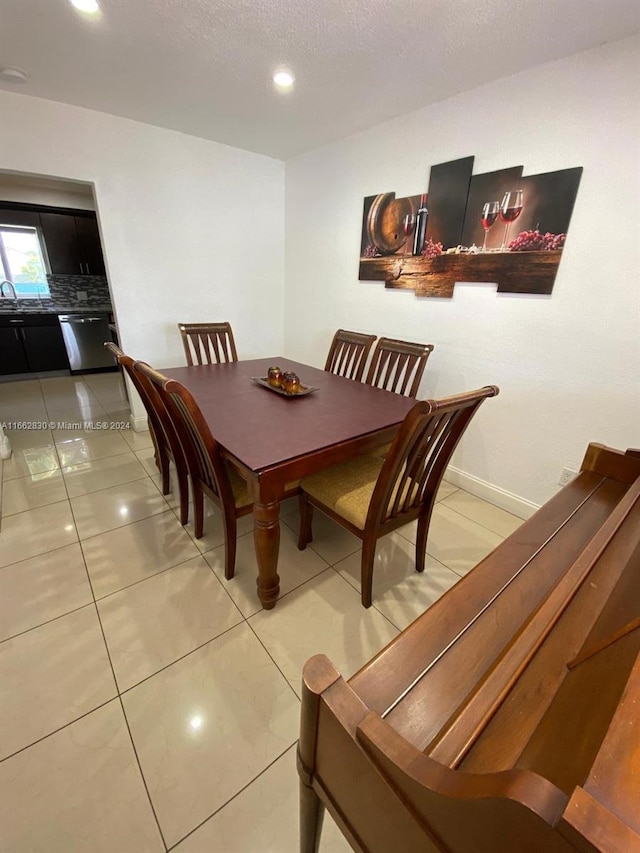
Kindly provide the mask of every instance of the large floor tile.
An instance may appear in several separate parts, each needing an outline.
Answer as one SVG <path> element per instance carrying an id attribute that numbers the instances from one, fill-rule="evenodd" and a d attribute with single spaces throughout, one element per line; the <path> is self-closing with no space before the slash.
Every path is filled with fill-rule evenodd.
<path id="1" fill-rule="evenodd" d="M 296 764 L 296 749 L 292 747 L 234 799 L 174 849 L 176 853 L 252 853 L 299 853 L 299 788 Z M 327 811 L 324 820 L 319 853 L 348 853 L 351 848 Z"/>
<path id="2" fill-rule="evenodd" d="M 92 604 L 0 644 L 0 681 L 4 686 L 3 700 L 0 704 L 0 758 L 9 755 L 76 719 L 114 697 L 117 691 L 95 608 Z"/>
<path id="3" fill-rule="evenodd" d="M 2 476 L 4 481 L 10 480 L 27 476 L 35 476 L 60 468 L 55 445 L 39 446 L 40 447 L 14 448 L 11 457 L 3 461 L 2 470 Z"/>
<path id="4" fill-rule="evenodd" d="M 206 553 L 205 557 L 242 613 L 246 617 L 259 611 L 262 606 L 257 595 L 257 582 L 258 570 L 255 552 L 253 533 L 249 533 L 237 538 L 237 547 L 235 575 L 231 580 L 224 579 L 224 545 Z M 297 550 L 297 535 L 285 524 L 281 524 L 280 549 L 278 563 L 278 573 L 280 580 L 280 596 L 284 595 L 325 570 L 328 563 L 309 547 L 303 553 Z"/>
<path id="5" fill-rule="evenodd" d="M 242 616 L 204 559 L 198 557 L 106 597 L 98 603 L 102 625 L 120 690 L 127 689 L 242 621 Z"/>
<path id="6" fill-rule="evenodd" d="M 332 565 L 358 550 L 361 546 L 360 539 L 316 509 L 313 516 L 313 540 L 308 547 L 313 549 L 328 563 Z M 295 512 L 285 518 L 285 522 L 293 531 L 298 537 L 300 519 L 299 512 Z"/>
<path id="7" fill-rule="evenodd" d="M 502 537 L 507 537 L 517 529 L 524 522 L 520 518 L 463 490 L 458 490 L 445 499 L 442 505 L 453 510 L 487 528 Z"/>
<path id="8" fill-rule="evenodd" d="M 318 653 L 326 654 L 344 676 L 349 677 L 398 634 L 397 630 L 376 608 L 362 608 L 358 592 L 332 569 L 328 570 L 280 600 L 272 611 L 260 611 L 249 619 L 250 624 L 294 689 L 299 693 L 303 666 L 307 659 Z"/>
<path id="9" fill-rule="evenodd" d="M 436 496 L 436 501 L 440 501 L 445 499 L 456 492 L 459 488 L 445 480 L 442 480 L 438 489 Z"/>
<path id="10" fill-rule="evenodd" d="M 0 569 L 0 641 L 13 636 L 92 602 L 93 598 L 80 546 L 76 543 Z"/>
<path id="11" fill-rule="evenodd" d="M 146 448 L 153 447 L 153 442 L 149 430 L 140 431 L 140 432 L 131 429 L 122 431 L 122 436 L 124 440 L 131 449 L 135 451 L 141 450 Z"/>
<path id="12" fill-rule="evenodd" d="M 427 542 L 427 553 L 460 575 L 464 575 L 503 541 L 502 537 L 451 509 L 442 502 L 437 504 L 433 511 Z M 400 528 L 400 533 L 414 543 L 416 536 L 416 523 Z"/>
<path id="13" fill-rule="evenodd" d="M 2 516 L 5 517 L 67 499 L 67 490 L 60 470 L 55 469 L 50 471 L 25 477 L 17 478 L 5 482 L 2 492 Z"/>
<path id="14" fill-rule="evenodd" d="M 169 507 L 150 480 L 145 479 L 109 488 L 80 497 L 70 499 L 80 539 L 85 539 L 99 534 L 166 511 Z"/>
<path id="15" fill-rule="evenodd" d="M 146 471 L 131 451 L 121 455 L 108 457 L 103 459 L 83 461 L 63 469 L 64 479 L 70 499 L 114 486 L 120 485 L 147 477 Z"/>
<path id="16" fill-rule="evenodd" d="M 48 404 L 45 397 L 45 403 L 50 421 L 64 423 L 64 422 L 77 423 L 87 422 L 95 420 L 106 420 L 104 408 L 95 398 L 85 403 L 52 404 Z"/>
<path id="17" fill-rule="evenodd" d="M 28 405 L 34 403 L 42 403 L 42 394 L 40 382 L 36 379 L 30 380 L 4 381 L 7 377 L 3 376 L 0 382 L 0 399 L 3 405 L 16 404 Z"/>
<path id="18" fill-rule="evenodd" d="M 373 578 L 373 605 L 397 627 L 402 631 L 451 587 L 460 580 L 460 576 L 427 554 L 424 573 L 415 572 L 415 546 L 402 536 L 392 533 L 379 540 L 376 549 Z M 361 550 L 335 565 L 335 570 L 361 594 Z"/>
<path id="19" fill-rule="evenodd" d="M 0 566 L 5 566 L 62 547 L 78 540 L 74 520 L 69 503 L 67 500 L 24 512 L 3 519 L 0 531 Z"/>
<path id="20" fill-rule="evenodd" d="M 83 541 L 82 546 L 95 597 L 100 598 L 185 561 L 197 556 L 199 552 L 188 535 L 184 531 L 172 511 L 167 508 L 166 512 Z"/>
<path id="21" fill-rule="evenodd" d="M 195 538 L 193 505 L 190 504 L 188 523 L 183 527 L 191 537 L 201 553 L 207 552 L 224 544 L 225 538 L 224 528 L 221 511 L 212 501 L 204 497 L 204 517 L 203 536 L 199 539 Z M 237 527 L 236 536 L 240 537 L 253 531 L 253 515 L 249 514 L 238 518 L 236 522 Z M 171 494 L 173 499 L 168 501 L 173 507 L 177 518 L 179 518 L 179 497 L 176 501 L 175 494 Z M 156 486 L 161 489 L 161 484 L 158 479 Z"/>
<path id="22" fill-rule="evenodd" d="M 25 429 L 31 424 L 36 424 L 45 423 L 50 420 L 43 399 L 39 400 L 35 399 L 31 402 L 25 403 L 14 401 L 7 401 L 0 395 L 0 421 L 5 422 L 19 422 L 24 425 L 20 428 Z"/>
<path id="23" fill-rule="evenodd" d="M 0 800 L 0 849 L 5 853 L 138 853 L 163 853 L 164 849 L 133 751 L 120 704 L 117 700 L 97 710 L 32 747 L 0 764 L 0 787 L 4 793 Z"/>
<path id="24" fill-rule="evenodd" d="M 85 462 L 123 454 L 129 452 L 129 447 L 123 439 L 120 431 L 112 430 L 103 431 L 99 430 L 76 431 L 72 430 L 53 430 L 57 450 L 62 468 L 68 467 Z"/>
<path id="25" fill-rule="evenodd" d="M 248 626 L 243 623 L 124 694 L 124 707 L 148 789 L 167 843 L 174 844 L 231 798 L 297 739 L 299 728 L 299 702 Z"/>
<path id="26" fill-rule="evenodd" d="M 26 429 L 6 429 L 5 433 L 9 439 L 11 446 L 14 451 L 27 449 L 44 448 L 50 447 L 54 442 L 51 430 L 48 428 Z"/>

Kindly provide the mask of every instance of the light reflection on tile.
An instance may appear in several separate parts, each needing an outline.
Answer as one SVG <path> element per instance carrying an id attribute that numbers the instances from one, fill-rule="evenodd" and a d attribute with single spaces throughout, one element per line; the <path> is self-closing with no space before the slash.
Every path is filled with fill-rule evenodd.
<path id="1" fill-rule="evenodd" d="M 249 619 L 250 624 L 294 689 L 299 694 L 303 664 L 312 656 L 319 653 L 326 654 L 339 671 L 347 678 L 397 635 L 397 629 L 375 608 L 363 609 L 358 593 L 332 569 L 328 570 L 280 600 L 274 610 L 258 612 Z"/>
<path id="2" fill-rule="evenodd" d="M 247 624 L 242 624 L 125 693 L 123 702 L 144 776 L 167 843 L 174 844 L 253 779 L 256 774 L 297 740 L 299 728 L 299 702 Z"/>
<path id="3" fill-rule="evenodd" d="M 133 453 L 129 452 L 121 455 L 108 457 L 103 459 L 82 461 L 63 469 L 64 479 L 68 493 L 71 498 L 87 494 L 148 477 L 146 472 Z"/>
<path id="4" fill-rule="evenodd" d="M 62 475 L 60 470 L 54 470 L 6 481 L 2 489 L 2 515 L 5 517 L 31 509 L 66 500 L 67 493 Z"/>
<path id="5" fill-rule="evenodd" d="M 378 540 L 374 562 L 373 583 L 373 606 L 402 631 L 419 616 L 445 592 L 460 580 L 460 576 L 429 555 L 426 556 L 424 573 L 415 572 L 415 546 L 398 533 L 392 533 Z M 361 549 L 335 565 L 335 570 L 361 594 Z"/>
<path id="6" fill-rule="evenodd" d="M 496 534 L 486 528 L 450 509 L 443 502 L 437 504 L 433 511 L 427 543 L 427 553 L 460 575 L 464 575 L 503 541 L 503 537 Z M 399 529 L 399 533 L 415 543 L 416 533 L 416 522 Z"/>
<path id="7" fill-rule="evenodd" d="M 256 584 L 258 573 L 253 534 L 249 533 L 238 538 L 235 575 L 231 580 L 224 579 L 224 545 L 205 553 L 205 557 L 242 613 L 246 617 L 260 610 L 262 606 L 258 597 Z M 303 553 L 297 550 L 297 537 L 284 523 L 281 527 L 280 548 L 278 563 L 278 574 L 280 578 L 280 592 L 281 596 L 301 585 L 327 568 L 327 563 L 315 552 L 308 547 Z"/>
<path id="8" fill-rule="evenodd" d="M 0 569 L 0 641 L 41 624 L 89 603 L 93 600 L 82 554 L 79 544 L 75 543 Z"/>
<path id="9" fill-rule="evenodd" d="M 50 445 L 33 448 L 14 448 L 12 455 L 9 459 L 3 460 L 2 471 L 3 480 L 5 481 L 27 476 L 34 476 L 60 468 L 55 446 Z"/>
<path id="10" fill-rule="evenodd" d="M 95 596 L 100 598 L 159 572 L 197 556 L 199 552 L 190 538 L 184 531 L 173 513 L 167 508 L 166 512 L 106 533 L 83 540 L 82 547 Z"/>
<path id="11" fill-rule="evenodd" d="M 80 497 L 72 498 L 71 502 L 80 539 L 85 539 L 148 517 L 166 511 L 168 507 L 162 496 L 150 481 L 146 479 L 112 487 Z"/>
<path id="12" fill-rule="evenodd" d="M 78 539 L 69 502 L 64 501 L 24 512 L 3 519 L 0 531 L 0 566 L 5 566 L 72 543 Z"/>

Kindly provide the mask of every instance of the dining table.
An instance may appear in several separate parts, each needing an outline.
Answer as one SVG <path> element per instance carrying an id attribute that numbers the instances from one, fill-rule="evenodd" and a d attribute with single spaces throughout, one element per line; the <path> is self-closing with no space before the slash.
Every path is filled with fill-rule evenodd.
<path id="1" fill-rule="evenodd" d="M 279 594 L 278 560 L 280 536 L 280 501 L 296 493 L 301 478 L 332 465 L 371 451 L 390 442 L 415 400 L 279 356 L 267 358 L 163 369 L 164 375 L 183 384 L 192 394 L 225 458 L 247 482 L 253 502 L 254 542 L 258 568 L 257 591 L 262 607 L 272 610 Z M 314 390 L 304 394 L 285 396 L 256 382 L 266 377 L 271 366 L 297 374 L 303 387 Z"/>

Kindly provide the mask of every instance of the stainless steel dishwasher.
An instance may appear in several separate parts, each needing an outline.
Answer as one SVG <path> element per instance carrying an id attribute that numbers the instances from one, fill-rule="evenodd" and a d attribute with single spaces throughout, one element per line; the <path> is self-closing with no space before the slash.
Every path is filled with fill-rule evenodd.
<path id="1" fill-rule="evenodd" d="M 66 350 L 69 360 L 71 372 L 85 372 L 110 369 L 117 370 L 112 357 L 104 348 L 104 342 L 111 340 L 111 333 L 109 327 L 109 314 L 63 314 L 58 317 L 64 340 Z"/>

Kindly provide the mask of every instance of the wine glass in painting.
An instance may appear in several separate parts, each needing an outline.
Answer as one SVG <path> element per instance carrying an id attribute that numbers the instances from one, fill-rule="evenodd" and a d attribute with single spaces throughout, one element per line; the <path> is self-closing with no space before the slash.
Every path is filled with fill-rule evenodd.
<path id="1" fill-rule="evenodd" d="M 503 252 L 508 243 L 508 234 L 511 223 L 517 219 L 522 211 L 523 207 L 523 193 L 521 189 L 516 191 L 510 191 L 505 193 L 500 207 L 499 216 L 501 221 L 505 223 L 505 228 L 504 237 L 501 249 Z"/>
<path id="2" fill-rule="evenodd" d="M 483 206 L 482 211 L 481 221 L 484 232 L 484 239 L 482 248 L 482 252 L 486 252 L 486 243 L 489 230 L 497 219 L 500 208 L 500 204 L 497 200 L 495 201 L 486 202 Z"/>
<path id="3" fill-rule="evenodd" d="M 411 236 L 414 232 L 416 225 L 416 213 L 406 214 L 403 220 L 403 232 L 406 238 L 406 242 L 409 241 Z"/>

